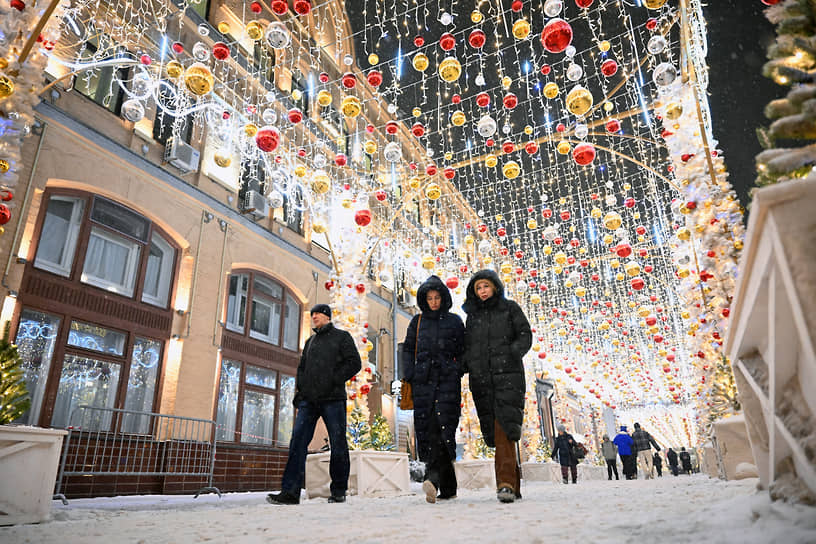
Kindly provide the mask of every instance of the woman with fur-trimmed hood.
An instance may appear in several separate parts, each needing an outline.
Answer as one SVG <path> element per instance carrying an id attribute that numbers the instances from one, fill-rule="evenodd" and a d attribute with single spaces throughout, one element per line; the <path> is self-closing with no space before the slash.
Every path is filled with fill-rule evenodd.
<path id="1" fill-rule="evenodd" d="M 503 284 L 493 270 L 482 270 L 474 274 L 468 285 L 463 309 L 467 314 L 465 333 L 465 351 L 462 357 L 466 372 L 470 372 L 469 383 L 480 422 L 481 431 L 486 444 L 495 448 L 495 467 L 498 499 L 502 502 L 511 502 L 520 497 L 520 470 L 517 457 L 517 443 L 521 436 L 526 388 L 523 358 L 532 345 L 532 336 L 529 322 L 518 304 L 505 298 Z"/>
<path id="2" fill-rule="evenodd" d="M 403 377 L 411 383 L 414 408 L 414 423 L 420 460 L 426 464 L 426 480 L 422 483 L 427 502 L 455 498 L 457 491 L 457 483 L 453 463 L 456 458 L 455 435 L 461 413 L 461 381 L 462 371 L 459 360 L 463 350 L 464 326 L 459 316 L 450 312 L 452 300 L 449 290 L 439 277 L 431 276 L 417 289 L 417 304 L 422 313 L 413 318 L 408 328 L 403 346 Z"/>

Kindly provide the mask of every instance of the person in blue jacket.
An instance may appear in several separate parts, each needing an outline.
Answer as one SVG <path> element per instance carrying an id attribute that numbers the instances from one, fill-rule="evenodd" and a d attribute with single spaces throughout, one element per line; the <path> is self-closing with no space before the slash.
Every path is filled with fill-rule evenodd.
<path id="1" fill-rule="evenodd" d="M 621 425 L 620 431 L 613 440 L 618 449 L 618 454 L 621 459 L 623 467 L 623 472 L 627 480 L 637 479 L 636 451 L 634 451 L 634 442 L 632 438 L 628 433 L 626 425 Z"/>

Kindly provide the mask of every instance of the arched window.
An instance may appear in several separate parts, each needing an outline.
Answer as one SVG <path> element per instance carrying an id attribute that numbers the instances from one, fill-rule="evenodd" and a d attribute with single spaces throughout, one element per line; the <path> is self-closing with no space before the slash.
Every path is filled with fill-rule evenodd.
<path id="1" fill-rule="evenodd" d="M 217 440 L 283 446 L 290 440 L 294 416 L 293 403 L 296 370 L 299 359 L 299 345 L 302 308 L 297 299 L 284 285 L 273 278 L 252 270 L 233 271 L 229 279 L 226 297 L 226 319 L 221 345 L 221 366 L 216 410 Z"/>
<path id="2" fill-rule="evenodd" d="M 46 191 L 35 235 L 37 241 L 33 260 L 27 263 L 19 297 L 21 308 L 17 324 L 16 342 L 23 360 L 26 381 L 32 400 L 31 409 L 19 420 L 24 423 L 60 427 L 71 425 L 70 414 L 80 404 L 152 412 L 158 401 L 164 346 L 169 339 L 172 320 L 171 305 L 179 252 L 172 240 L 148 218 L 110 199 L 77 191 Z M 147 432 L 145 418 L 135 416 L 123 422 L 121 430 L 127 432 Z M 103 429 L 107 423 L 97 422 Z"/>

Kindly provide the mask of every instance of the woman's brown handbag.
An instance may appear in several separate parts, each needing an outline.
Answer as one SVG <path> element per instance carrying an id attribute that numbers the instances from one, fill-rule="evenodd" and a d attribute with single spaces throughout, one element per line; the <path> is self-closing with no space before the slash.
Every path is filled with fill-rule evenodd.
<path id="1" fill-rule="evenodd" d="M 401 382 L 400 398 L 399 407 L 402 410 L 413 410 L 414 408 L 411 383 L 404 379 Z M 416 362 L 416 358 L 418 339 L 419 328 L 421 321 L 421 314 L 420 314 L 417 325 L 417 334 L 415 344 L 414 362 Z"/>

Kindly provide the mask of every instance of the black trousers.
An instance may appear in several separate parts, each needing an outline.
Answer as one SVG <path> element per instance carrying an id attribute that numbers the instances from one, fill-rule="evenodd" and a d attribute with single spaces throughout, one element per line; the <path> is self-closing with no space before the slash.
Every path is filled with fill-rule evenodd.
<path id="1" fill-rule="evenodd" d="M 616 460 L 614 459 L 606 459 L 608 474 L 608 479 L 611 480 L 614 472 L 615 479 L 619 481 L 619 477 Z"/>
<path id="2" fill-rule="evenodd" d="M 449 454 L 448 449 L 442 438 L 440 425 L 435 413 L 432 412 L 429 423 L 428 434 L 428 457 L 426 461 L 426 479 L 432 482 L 442 496 L 454 496 L 457 492 L 457 482 L 453 462 Z"/>
<path id="3" fill-rule="evenodd" d="M 662 464 L 655 464 L 654 467 L 656 469 L 657 475 L 658 477 L 662 477 Z"/>

